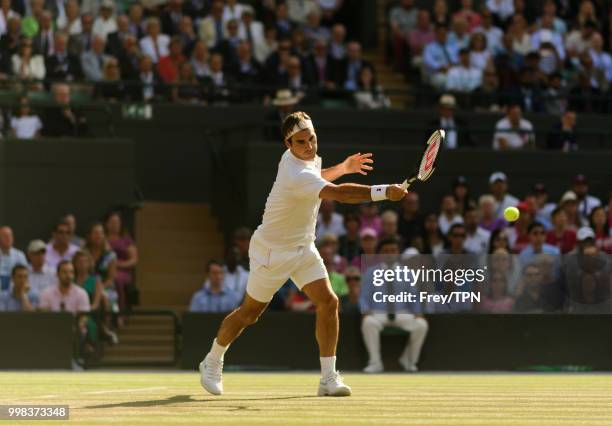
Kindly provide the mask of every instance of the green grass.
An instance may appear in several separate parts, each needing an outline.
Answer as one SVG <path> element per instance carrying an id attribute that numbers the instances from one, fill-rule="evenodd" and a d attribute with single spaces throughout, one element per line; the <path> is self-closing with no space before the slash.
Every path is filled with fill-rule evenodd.
<path id="1" fill-rule="evenodd" d="M 225 393 L 222 397 L 212 397 L 200 389 L 198 373 L 164 372 L 0 372 L 0 404 L 69 404 L 72 424 L 130 424 L 164 425 L 169 424 L 260 425 L 354 425 L 359 424 L 382 425 L 386 424 L 405 425 L 612 425 L 612 376 L 592 374 L 435 374 L 345 375 L 346 382 L 353 387 L 353 396 L 346 398 L 315 398 L 318 376 L 313 373 L 278 374 L 260 373 L 228 373 L 224 375 Z M 45 423 L 19 421 L 19 425 Z"/>

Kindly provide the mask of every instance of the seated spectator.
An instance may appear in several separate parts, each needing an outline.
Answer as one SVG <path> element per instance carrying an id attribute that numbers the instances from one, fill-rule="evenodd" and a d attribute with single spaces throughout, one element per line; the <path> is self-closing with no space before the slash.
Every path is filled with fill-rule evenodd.
<path id="1" fill-rule="evenodd" d="M 129 29 L 131 34 L 138 39 L 140 39 L 144 37 L 146 33 L 146 29 L 147 23 L 143 18 L 144 14 L 144 9 L 142 3 L 132 3 L 129 8 L 128 13 L 129 18 L 130 22 Z"/>
<path id="2" fill-rule="evenodd" d="M 489 276 L 490 278 L 488 282 L 489 284 L 488 288 L 485 288 L 483 292 L 484 293 L 482 301 L 478 306 L 479 311 L 487 313 L 508 313 L 512 311 L 514 304 L 514 298 L 509 294 L 508 289 L 507 276 L 500 271 L 492 271 Z"/>
<path id="3" fill-rule="evenodd" d="M 514 311 L 521 313 L 538 313 L 543 312 L 543 304 L 541 292 L 541 276 L 539 268 L 536 264 L 529 264 L 524 267 L 521 281 L 519 284 L 519 292 L 518 297 L 514 305 Z"/>
<path id="4" fill-rule="evenodd" d="M 529 243 L 525 248 L 520 251 L 519 258 L 522 264 L 526 265 L 533 262 L 539 254 L 549 255 L 558 257 L 561 253 L 558 247 L 546 243 L 546 234 L 544 226 L 538 222 L 532 222 L 528 228 Z"/>
<path id="5" fill-rule="evenodd" d="M 346 90 L 353 91 L 358 88 L 358 83 L 359 73 L 362 67 L 368 66 L 372 69 L 374 69 L 372 64 L 362 58 L 362 51 L 361 44 L 357 42 L 348 42 L 346 50 L 347 54 L 345 59 L 338 63 L 338 77 L 336 83 L 338 87 L 344 87 Z"/>
<path id="6" fill-rule="evenodd" d="M 154 71 L 152 59 L 147 54 L 139 57 L 139 68 L 137 80 L 139 84 L 132 86 L 132 92 L 131 96 L 132 100 L 147 102 L 151 102 L 159 95 L 160 91 L 159 80 L 157 75 Z"/>
<path id="7" fill-rule="evenodd" d="M 329 51 L 332 57 L 336 61 L 341 61 L 345 59 L 346 55 L 346 47 L 345 43 L 346 35 L 346 27 L 340 23 L 336 23 L 332 28 L 331 36 L 331 40 L 329 44 Z"/>
<path id="8" fill-rule="evenodd" d="M 30 262 L 28 268 L 29 276 L 29 280 L 32 292 L 38 295 L 46 288 L 57 283 L 57 277 L 55 271 L 50 266 L 45 263 L 46 244 L 41 240 L 34 240 L 29 243 L 27 250 L 27 255 Z"/>
<path id="9" fill-rule="evenodd" d="M 246 227 L 241 227 L 236 230 L 233 235 L 233 246 L 238 249 L 238 262 L 245 270 L 249 271 L 249 252 L 250 240 L 252 235 L 252 231 Z"/>
<path id="10" fill-rule="evenodd" d="M 219 53 L 223 55 L 224 63 L 230 64 L 236 61 L 236 51 L 241 39 L 238 32 L 239 28 L 238 21 L 234 20 L 229 20 L 226 25 L 227 28 L 226 35 L 223 39 L 215 45 L 214 50 Z"/>
<path id="11" fill-rule="evenodd" d="M 564 84 L 562 76 L 560 73 L 556 72 L 549 76 L 548 81 L 548 85 L 544 93 L 544 101 L 545 105 L 544 107 L 546 112 L 552 115 L 562 115 L 567 109 L 568 99 L 568 92 L 567 88 Z"/>
<path id="12" fill-rule="evenodd" d="M 423 52 L 423 62 L 424 68 L 422 74 L 425 80 L 436 88 L 441 89 L 446 86 L 447 72 L 451 66 L 457 64 L 459 60 L 458 48 L 456 43 L 449 39 L 447 35 L 447 26 L 438 24 L 435 32 L 436 36 L 436 40 L 426 45 Z"/>
<path id="13" fill-rule="evenodd" d="M 572 229 L 576 230 L 583 226 L 582 220 L 578 211 L 578 199 L 575 192 L 570 190 L 565 192 L 562 196 L 560 200 L 559 205 L 565 212 L 567 217 L 568 227 Z"/>
<path id="14" fill-rule="evenodd" d="M 400 4 L 390 10 L 389 19 L 393 51 L 393 57 L 395 61 L 396 70 L 401 71 L 405 71 L 405 58 L 408 52 L 405 52 L 406 42 L 411 31 L 416 27 L 417 21 L 417 9 L 414 5 L 414 0 L 402 0 Z"/>
<path id="15" fill-rule="evenodd" d="M 459 16 L 454 16 L 451 21 L 452 30 L 448 36 L 449 40 L 456 45 L 458 49 L 463 49 L 469 47 L 470 40 L 470 36 L 468 30 L 468 24 L 466 20 Z"/>
<path id="16" fill-rule="evenodd" d="M 444 248 L 444 236 L 439 226 L 438 215 L 435 213 L 428 213 L 424 219 L 424 227 L 422 247 L 417 247 L 418 251 L 424 254 L 431 254 L 436 256 L 442 252 Z"/>
<path id="17" fill-rule="evenodd" d="M 187 62 L 183 62 L 180 66 L 178 80 L 176 84 L 172 89 L 172 96 L 174 100 L 179 102 L 198 103 L 202 101 L 203 97 L 203 93 L 193 70 L 191 63 Z"/>
<path id="18" fill-rule="evenodd" d="M 116 274 L 114 279 L 115 285 L 118 295 L 118 302 L 121 310 L 130 309 L 129 296 L 134 292 L 135 286 L 134 272 L 139 260 L 137 245 L 124 226 L 123 220 L 119 212 L 112 212 L 106 217 L 105 224 L 106 237 L 110 247 L 117 257 L 116 270 Z"/>
<path id="19" fill-rule="evenodd" d="M 534 212 L 529 204 L 525 202 L 521 202 L 516 206 L 520 212 L 518 220 L 513 223 L 513 225 L 506 228 L 505 232 L 508 237 L 510 244 L 513 253 L 517 254 L 521 253 L 523 249 L 527 247 L 530 243 L 529 228 L 533 221 L 533 214 Z"/>
<path id="20" fill-rule="evenodd" d="M 495 53 L 501 48 L 502 44 L 502 40 L 504 33 L 498 26 L 494 25 L 493 16 L 490 10 L 486 9 L 481 11 L 482 21 L 482 25 L 472 30 L 477 33 L 481 33 L 485 35 L 487 48 L 491 53 Z"/>
<path id="21" fill-rule="evenodd" d="M 411 61 L 412 68 L 421 69 L 423 62 L 422 56 L 424 47 L 435 40 L 435 33 L 431 21 L 430 12 L 425 9 L 421 9 L 418 13 L 416 26 L 408 33 L 407 40 L 410 51 Z"/>
<path id="22" fill-rule="evenodd" d="M 161 19 L 162 31 L 166 34 L 173 36 L 179 32 L 179 28 L 181 20 L 184 17 L 183 12 L 183 0 L 169 0 L 164 10 L 162 11 L 160 21 Z"/>
<path id="23" fill-rule="evenodd" d="M 549 14 L 544 14 L 541 19 L 539 28 L 531 35 L 531 45 L 533 50 L 537 50 L 545 43 L 551 43 L 554 47 L 562 62 L 565 58 L 566 54 L 562 36 L 554 31 L 554 16 Z"/>
<path id="24" fill-rule="evenodd" d="M 516 104 L 510 104 L 507 109 L 506 117 L 498 121 L 495 128 L 495 132 L 493 140 L 493 149 L 498 150 L 511 150 L 534 146 L 535 144 L 535 136 L 533 132 L 533 125 L 527 120 L 522 117 L 522 110 L 520 105 Z"/>
<path id="25" fill-rule="evenodd" d="M 311 47 L 318 41 L 322 41 L 326 44 L 331 38 L 331 33 L 330 29 L 321 25 L 321 15 L 319 11 L 315 9 L 310 12 L 307 17 L 307 22 L 303 29 L 306 39 Z"/>
<path id="26" fill-rule="evenodd" d="M 429 122 L 429 128 L 424 138 L 428 138 L 436 129 L 443 129 L 446 133 L 444 140 L 444 149 L 454 149 L 463 146 L 469 146 L 473 145 L 473 141 L 467 123 L 464 119 L 455 116 L 456 100 L 454 96 L 450 94 L 444 94 L 440 97 L 439 106 L 439 117 Z"/>
<path id="27" fill-rule="evenodd" d="M 551 132 L 548 136 L 547 143 L 547 148 L 553 150 L 559 150 L 566 152 L 574 151 L 578 150 L 578 144 L 575 131 L 576 119 L 576 112 L 569 110 L 562 114 L 560 121 L 555 124 Z"/>
<path id="28" fill-rule="evenodd" d="M 110 246 L 106 238 L 104 228 L 101 223 L 93 223 L 90 227 L 86 237 L 84 248 L 90 253 L 93 261 L 93 270 L 100 279 L 106 295 L 114 311 L 118 304 L 118 294 L 115 283 L 117 272 L 117 256 Z"/>
<path id="29" fill-rule="evenodd" d="M 197 41 L 194 46 L 190 60 L 193 70 L 198 81 L 202 81 L 206 77 L 210 75 L 209 58 L 209 52 L 207 47 L 205 43 L 201 41 Z"/>
<path id="30" fill-rule="evenodd" d="M 112 102 L 124 100 L 128 92 L 128 88 L 121 78 L 118 60 L 112 57 L 111 57 L 103 64 L 103 78 L 95 85 L 94 92 L 94 97 L 103 99 Z"/>
<path id="31" fill-rule="evenodd" d="M 237 45 L 236 56 L 234 62 L 228 65 L 229 70 L 228 71 L 232 78 L 233 79 L 248 87 L 250 85 L 256 85 L 260 82 L 261 76 L 261 67 L 257 61 L 252 56 L 251 46 L 248 42 L 242 41 Z M 243 100 L 248 100 L 252 99 L 252 95 L 248 94 L 243 95 Z"/>
<path id="32" fill-rule="evenodd" d="M 75 315 L 82 312 L 89 312 L 91 308 L 88 296 L 86 291 L 74 283 L 74 268 L 71 262 L 67 260 L 63 260 L 57 264 L 57 270 L 58 284 L 45 288 L 40 296 L 40 309 L 55 312 L 69 312 Z"/>
<path id="33" fill-rule="evenodd" d="M 551 216 L 553 228 L 546 232 L 546 237 L 545 242 L 550 245 L 557 247 L 563 255 L 564 254 L 571 252 L 574 248 L 576 244 L 576 231 L 568 227 L 567 216 L 564 210 L 560 207 L 556 207 L 552 212 Z"/>
<path id="34" fill-rule="evenodd" d="M 512 255 L 506 247 L 509 247 L 507 240 L 503 232 L 495 231 L 492 234 L 491 244 L 498 246 L 491 251 L 491 246 L 487 260 L 488 272 L 491 277 L 498 273 L 502 274 L 504 278 L 507 293 L 512 296 L 516 295 L 517 287 L 521 272 L 521 268 L 516 256 Z"/>
<path id="35" fill-rule="evenodd" d="M 424 230 L 423 216 L 420 211 L 419 197 L 418 193 L 410 190 L 401 202 L 398 217 L 398 233 L 407 246 L 412 246 L 412 241 L 416 238 L 421 237 Z"/>
<path id="36" fill-rule="evenodd" d="M 24 253 L 21 251 L 13 247 L 14 241 L 13 232 L 11 228 L 7 226 L 2 226 L 0 229 L 0 291 L 6 291 L 9 287 L 12 271 L 15 266 L 20 265 L 27 266 L 27 261 Z"/>
<path id="37" fill-rule="evenodd" d="M 392 210 L 387 210 L 381 214 L 381 232 L 379 238 L 382 240 L 393 238 L 397 239 L 400 245 L 400 249 L 403 249 L 404 243 L 401 238 L 398 234 L 398 215 L 396 211 Z"/>
<path id="38" fill-rule="evenodd" d="M 463 223 L 463 219 L 457 212 L 457 205 L 454 197 L 450 194 L 447 194 L 442 197 L 441 210 L 438 221 L 439 228 L 443 235 L 447 234 L 451 226 L 456 223 Z"/>
<path id="39" fill-rule="evenodd" d="M 286 0 L 287 7 L 289 18 L 294 24 L 302 25 L 306 23 L 308 14 L 314 10 L 318 10 L 318 6 L 315 0 Z"/>
<path id="40" fill-rule="evenodd" d="M 495 210 L 497 217 L 502 218 L 504 210 L 509 207 L 518 205 L 519 201 L 516 197 L 508 193 L 508 179 L 504 172 L 499 171 L 491 174 L 489 178 L 490 191 L 494 198 L 496 203 Z"/>
<path id="41" fill-rule="evenodd" d="M 491 51 L 488 49 L 486 36 L 478 32 L 472 35 L 470 39 L 469 50 L 469 62 L 472 67 L 484 71 L 488 66 L 492 65 L 492 58 Z"/>
<path id="42" fill-rule="evenodd" d="M 210 74 L 203 79 L 203 83 L 206 87 L 207 93 L 207 99 L 210 103 L 223 102 L 227 101 L 229 94 L 228 87 L 231 83 L 230 79 L 224 71 L 224 67 L 223 56 L 218 53 L 212 53 L 210 60 Z"/>
<path id="43" fill-rule="evenodd" d="M 188 60 L 183 54 L 183 45 L 181 40 L 178 36 L 174 36 L 170 41 L 169 48 L 169 55 L 160 58 L 157 63 L 157 73 L 163 82 L 168 83 L 173 83 L 177 81 L 179 74 L 179 70 L 182 64 Z"/>
<path id="44" fill-rule="evenodd" d="M 578 204 L 577 209 L 580 219 L 582 225 L 588 225 L 588 220 L 593 209 L 601 205 L 601 200 L 589 194 L 589 185 L 586 176 L 582 174 L 577 174 L 572 181 L 572 190 L 576 195 Z"/>
<path id="45" fill-rule="evenodd" d="M 191 300 L 189 310 L 191 312 L 229 312 L 236 308 L 240 302 L 240 298 L 238 294 L 231 290 L 224 287 L 224 274 L 223 265 L 219 262 L 213 260 L 208 263 L 207 270 L 207 279 L 202 288 L 194 294 Z"/>
<path id="46" fill-rule="evenodd" d="M 338 244 L 334 236 L 330 234 L 322 239 L 318 246 L 318 250 L 326 268 L 329 279 L 333 292 L 339 297 L 348 294 L 348 287 L 344 275 L 338 271 L 338 263 L 337 259 L 341 259 L 342 263 L 342 270 L 344 270 L 346 266 L 346 261 L 339 256 L 336 252 Z"/>
<path id="47" fill-rule="evenodd" d="M 239 18 L 240 19 L 239 30 L 239 36 L 241 40 L 249 42 L 254 52 L 256 52 L 266 44 L 265 39 L 265 33 L 263 24 L 260 22 L 255 20 L 255 12 L 251 5 L 244 5 L 243 10 Z"/>
<path id="48" fill-rule="evenodd" d="M 602 110 L 602 93 L 597 82 L 588 72 L 581 72 L 578 76 L 578 84 L 570 91 L 569 96 L 570 103 L 569 108 L 579 113 L 600 113 Z M 592 59 L 588 55 L 588 59 L 584 56 L 581 61 L 590 63 L 589 67 L 592 67 Z"/>
<path id="49" fill-rule="evenodd" d="M 122 53 L 124 48 L 124 44 L 127 37 L 133 36 L 130 30 L 130 26 L 129 19 L 127 15 L 122 14 L 117 17 L 117 29 L 109 33 L 106 38 L 106 50 L 108 54 L 114 56 L 118 58 Z"/>
<path id="50" fill-rule="evenodd" d="M 39 29 L 32 37 L 32 43 L 33 53 L 36 55 L 41 55 L 44 59 L 54 52 L 54 37 L 53 18 L 51 13 L 45 10 L 40 15 L 38 20 L 39 24 Z"/>
<path id="51" fill-rule="evenodd" d="M 591 21 L 586 21 L 581 26 L 577 27 L 566 36 L 565 43 L 569 57 L 578 57 L 589 50 L 592 42 L 592 38 L 597 30 L 597 26 L 595 22 Z"/>
<path id="52" fill-rule="evenodd" d="M 11 133 L 13 137 L 20 139 L 31 139 L 41 137 L 42 122 L 38 116 L 32 112 L 29 106 L 29 102 L 27 97 L 21 97 L 19 101 L 20 105 L 19 114 L 11 118 Z"/>
<path id="53" fill-rule="evenodd" d="M 481 26 L 482 22 L 482 16 L 474 10 L 473 0 L 461 0 L 461 7 L 453 16 L 452 18 L 459 17 L 465 20 L 467 24 L 467 30 L 470 34 L 477 28 Z"/>
<path id="54" fill-rule="evenodd" d="M 134 36 L 130 34 L 123 39 L 122 48 L 117 56 L 120 68 L 121 78 L 127 82 L 130 94 L 135 91 L 133 86 L 134 82 L 138 80 L 139 74 L 139 62 L 140 54 L 137 40 Z"/>
<path id="55" fill-rule="evenodd" d="M 104 53 L 106 42 L 101 36 L 94 36 L 92 42 L 92 46 L 90 50 L 84 51 L 81 55 L 81 65 L 85 79 L 92 82 L 98 82 L 103 79 L 104 65 L 111 57 Z"/>
<path id="56" fill-rule="evenodd" d="M 260 64 L 264 64 L 270 55 L 276 51 L 278 47 L 277 36 L 277 32 L 276 27 L 272 26 L 264 28 L 264 38 L 260 42 L 253 45 L 253 54 L 256 59 Z"/>
<path id="57" fill-rule="evenodd" d="M 482 71 L 470 64 L 470 51 L 465 48 L 460 50 L 459 55 L 459 64 L 451 67 L 448 71 L 446 81 L 446 90 L 458 92 L 468 93 L 473 91 L 481 85 L 482 81 Z"/>
<path id="58" fill-rule="evenodd" d="M 349 213 L 344 216 L 343 226 L 346 232 L 338 237 L 338 254 L 347 260 L 347 262 L 352 263 L 354 259 L 359 257 L 361 248 L 360 245 L 360 238 L 359 234 L 360 226 L 360 221 L 359 216 L 354 213 Z"/>
<path id="59" fill-rule="evenodd" d="M 393 326 L 398 327 L 410 333 L 410 338 L 399 360 L 400 364 L 406 371 L 416 372 L 421 350 L 428 331 L 428 324 L 421 314 L 421 307 L 419 303 L 391 303 L 377 302 L 373 295 L 375 291 L 382 291 L 387 295 L 393 295 L 405 291 L 405 287 L 389 281 L 385 287 L 375 287 L 373 279 L 374 269 L 388 268 L 398 260 L 400 252 L 397 240 L 390 239 L 381 241 L 378 252 L 384 260 L 366 271 L 363 278 L 360 300 L 360 312 L 364 315 L 362 321 L 362 333 L 369 359 L 368 364 L 363 371 L 367 373 L 379 373 L 384 371 L 381 354 L 380 341 L 380 335 L 385 326 Z"/>
<path id="60" fill-rule="evenodd" d="M 593 65 L 605 78 L 608 85 L 612 84 L 612 56 L 604 50 L 604 43 L 603 38 L 600 33 L 594 33 L 591 38 L 589 53 L 592 59 Z"/>
<path id="61" fill-rule="evenodd" d="M 503 249 L 510 254 L 511 250 L 511 247 L 508 235 L 507 229 L 503 229 L 499 228 L 501 229 L 496 229 L 492 231 L 488 246 L 489 248 L 489 254 L 496 253 L 499 249 Z"/>
<path id="62" fill-rule="evenodd" d="M 612 232 L 610 232 L 610 225 L 607 218 L 606 212 L 604 207 L 602 205 L 595 207 L 591 210 L 589 222 L 591 228 L 594 232 L 595 238 L 595 244 L 600 252 L 610 255 L 612 254 Z"/>
<path id="63" fill-rule="evenodd" d="M 315 234 L 317 240 L 323 236 L 329 234 L 335 235 L 337 238 L 346 233 L 343 223 L 343 216 L 335 211 L 335 202 L 332 200 L 322 200 L 319 210 L 316 226 L 316 230 Z"/>
<path id="64" fill-rule="evenodd" d="M 12 54 L 12 72 L 18 79 L 29 80 L 41 80 L 45 78 L 46 72 L 43 55 L 33 54 L 31 39 L 24 38 L 19 47 L 19 54 Z"/>
<path id="65" fill-rule="evenodd" d="M 80 25 L 81 29 L 79 32 L 71 33 L 68 40 L 68 50 L 70 54 L 80 57 L 81 54 L 86 51 L 91 49 L 93 37 L 93 27 L 94 19 L 92 15 L 87 13 L 80 16 Z"/>
<path id="66" fill-rule="evenodd" d="M 51 242 L 47 244 L 45 256 L 45 264 L 54 269 L 55 269 L 62 260 L 71 261 L 73 256 L 79 248 L 78 246 L 74 245 L 70 242 L 71 238 L 70 234 L 69 225 L 63 221 L 57 223 L 53 232 Z"/>
<path id="67" fill-rule="evenodd" d="M 485 194 L 480 197 L 478 202 L 479 208 L 479 216 L 480 218 L 479 227 L 491 232 L 502 229 L 506 226 L 505 220 L 497 215 L 497 203 L 495 197 L 489 194 Z"/>
<path id="68" fill-rule="evenodd" d="M 182 43 L 183 47 L 183 53 L 186 57 L 190 57 L 194 48 L 195 44 L 198 40 L 197 34 L 195 32 L 193 22 L 191 17 L 185 15 L 180 18 L 178 36 Z"/>
<path id="69" fill-rule="evenodd" d="M 512 39 L 513 50 L 524 57 L 533 50 L 532 39 L 528 31 L 528 24 L 524 16 L 516 13 L 512 18 L 507 31 Z"/>
<path id="70" fill-rule="evenodd" d="M 360 303 L 361 281 L 361 274 L 359 268 L 352 266 L 345 271 L 345 278 L 348 289 L 348 293 L 339 297 L 340 307 L 340 312 L 345 313 L 360 314 Z"/>
<path id="71" fill-rule="evenodd" d="M 0 72 L 4 74 L 10 74 L 12 71 L 12 56 L 19 53 L 19 48 L 22 39 L 21 28 L 21 18 L 17 15 L 8 19 L 6 31 L 0 38 L 0 51 L 3 52 L 0 62 Z"/>
<path id="72" fill-rule="evenodd" d="M 227 33 L 226 30 L 226 26 L 223 19 L 223 13 L 224 5 L 222 0 L 214 0 L 211 5 L 210 14 L 200 21 L 198 34 L 200 39 L 206 44 L 209 49 L 214 48 L 220 41 L 224 39 Z"/>
<path id="73" fill-rule="evenodd" d="M 524 111 L 529 113 L 538 112 L 542 112 L 544 109 L 543 94 L 536 80 L 536 73 L 532 72 L 532 70 L 526 67 L 520 73 L 520 81 L 516 100 Z"/>
<path id="74" fill-rule="evenodd" d="M 139 41 L 141 53 L 151 58 L 151 60 L 155 65 L 163 56 L 168 56 L 169 52 L 170 37 L 166 34 L 162 34 L 160 30 L 160 22 L 158 18 L 152 17 L 147 20 L 147 35 Z"/>
<path id="75" fill-rule="evenodd" d="M 321 251 L 323 250 L 327 250 L 327 258 L 322 255 L 324 262 L 329 262 L 329 271 L 333 271 L 341 274 L 346 269 L 347 265 L 347 261 L 343 257 L 338 254 L 339 245 L 338 238 L 333 234 L 325 234 L 327 235 L 322 235 L 317 244 L 317 248 Z"/>
<path id="76" fill-rule="evenodd" d="M 52 86 L 52 90 L 55 106 L 47 109 L 43 121 L 43 136 L 50 137 L 81 137 L 89 135 L 86 119 L 80 111 L 70 106 L 70 86 L 62 83 L 56 83 Z"/>
<path id="77" fill-rule="evenodd" d="M 487 253 L 491 232 L 477 225 L 479 221 L 478 210 L 474 207 L 470 206 L 463 212 L 463 222 L 465 226 L 466 234 L 466 238 L 464 242 L 464 247 L 468 252 L 478 254 L 483 254 Z"/>
<path id="78" fill-rule="evenodd" d="M 326 43 L 322 40 L 315 40 L 313 50 L 305 59 L 304 63 L 306 72 L 310 75 L 309 79 L 318 87 L 333 88 L 335 85 L 333 81 L 334 66 L 334 62 L 330 54 L 329 55 Z"/>
<path id="79" fill-rule="evenodd" d="M 358 84 L 354 96 L 355 102 L 358 108 L 365 109 L 374 109 L 389 108 L 391 105 L 389 98 L 383 93 L 382 87 L 378 85 L 374 74 L 374 70 L 369 66 L 364 66 L 359 70 Z"/>
<path id="80" fill-rule="evenodd" d="M 249 272 L 238 263 L 239 259 L 239 249 L 235 246 L 231 246 L 226 252 L 224 260 L 225 260 L 224 271 L 224 288 L 231 290 L 238 295 L 240 301 L 243 299 L 246 292 L 246 288 L 248 281 Z"/>
<path id="81" fill-rule="evenodd" d="M 378 242 L 378 234 L 373 228 L 365 228 L 360 230 L 360 254 L 354 257 L 351 263 L 351 266 L 355 266 L 363 270 L 373 265 L 377 261 L 376 250 Z"/>
<path id="82" fill-rule="evenodd" d="M 434 2 L 432 16 L 432 21 L 434 25 L 443 24 L 447 26 L 450 22 L 450 14 L 448 5 L 447 0 L 435 0 Z"/>
<path id="83" fill-rule="evenodd" d="M 360 219 L 361 221 L 361 230 L 366 228 L 370 228 L 374 229 L 377 233 L 377 235 L 380 235 L 382 228 L 381 220 L 378 214 L 378 208 L 377 203 L 371 202 L 362 204 L 359 207 L 361 215 Z"/>
<path id="84" fill-rule="evenodd" d="M 537 220 L 543 223 L 551 223 L 551 215 L 553 211 L 557 206 L 555 203 L 548 202 L 549 197 L 548 192 L 545 185 L 541 182 L 537 182 L 533 187 L 532 192 L 535 198 L 536 221 Z"/>
<path id="85" fill-rule="evenodd" d="M 66 34 L 61 32 L 56 32 L 54 39 L 54 52 L 46 58 L 45 65 L 47 79 L 55 80 L 72 81 L 80 79 L 82 75 L 81 65 L 79 57 L 68 52 L 66 47 L 68 38 Z"/>
<path id="86" fill-rule="evenodd" d="M 0 312 L 6 311 L 11 312 L 30 312 L 35 310 L 38 305 L 38 295 L 31 290 L 30 284 L 28 281 L 28 270 L 27 266 L 21 265 L 17 265 L 12 268 L 11 277 L 12 287 L 6 292 L 0 292 Z"/>
<path id="87" fill-rule="evenodd" d="M 102 0 L 100 4 L 99 12 L 97 18 L 95 19 L 92 31 L 95 36 L 100 36 L 106 43 L 108 34 L 112 33 L 117 31 L 117 22 L 113 14 L 115 3 L 113 0 Z"/>

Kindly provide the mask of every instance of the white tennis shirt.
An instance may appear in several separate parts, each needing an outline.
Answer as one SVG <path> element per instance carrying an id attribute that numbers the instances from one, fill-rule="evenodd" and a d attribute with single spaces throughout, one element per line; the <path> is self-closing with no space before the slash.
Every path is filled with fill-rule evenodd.
<path id="1" fill-rule="evenodd" d="M 266 202 L 262 223 L 255 232 L 254 237 L 259 239 L 267 246 L 272 249 L 278 249 L 310 245 L 315 239 L 315 229 L 318 212 L 321 201 L 318 194 L 329 182 L 322 178 L 321 173 L 322 159 L 317 155 L 313 161 L 304 161 L 294 156 L 289 149 L 282 156 L 278 168 L 277 176 Z"/>

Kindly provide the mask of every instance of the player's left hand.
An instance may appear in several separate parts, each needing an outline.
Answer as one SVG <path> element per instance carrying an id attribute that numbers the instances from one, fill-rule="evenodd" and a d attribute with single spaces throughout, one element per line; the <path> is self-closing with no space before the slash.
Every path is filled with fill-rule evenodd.
<path id="1" fill-rule="evenodd" d="M 367 175 L 367 172 L 373 170 L 373 167 L 367 164 L 373 164 L 372 153 L 360 154 L 362 153 L 357 153 L 346 158 L 343 163 L 344 168 L 346 174 L 359 173 L 363 175 Z"/>

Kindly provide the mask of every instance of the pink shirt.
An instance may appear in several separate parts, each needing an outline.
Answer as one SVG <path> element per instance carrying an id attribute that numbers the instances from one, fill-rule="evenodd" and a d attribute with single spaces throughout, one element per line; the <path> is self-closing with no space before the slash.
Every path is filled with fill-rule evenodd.
<path id="1" fill-rule="evenodd" d="M 53 242 L 47 243 L 45 258 L 45 263 L 49 266 L 55 270 L 60 261 L 64 260 L 71 261 L 73 256 L 80 248 L 75 245 L 69 243 L 68 249 L 62 254 L 55 250 L 53 246 Z"/>
<path id="2" fill-rule="evenodd" d="M 78 312 L 87 312 L 91 309 L 88 295 L 86 291 L 75 284 L 71 284 L 68 293 L 64 295 L 59 291 L 59 284 L 45 288 L 42 292 L 40 298 L 40 308 L 49 310 L 55 312 L 66 311 L 75 314 Z"/>

